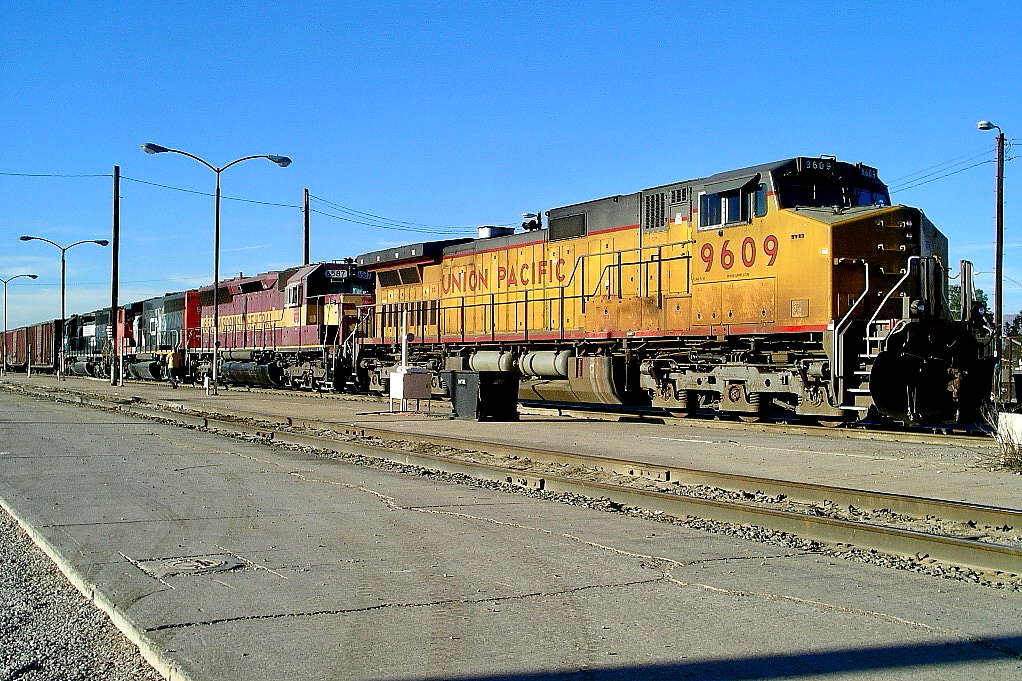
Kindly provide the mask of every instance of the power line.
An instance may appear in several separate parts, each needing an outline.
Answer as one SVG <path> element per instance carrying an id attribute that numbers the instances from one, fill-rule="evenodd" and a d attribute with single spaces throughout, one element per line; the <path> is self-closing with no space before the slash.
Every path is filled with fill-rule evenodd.
<path id="1" fill-rule="evenodd" d="M 894 179 L 887 187 L 892 191 L 910 189 L 960 173 L 985 164 L 994 162 L 994 159 L 989 159 L 939 175 L 944 171 L 977 159 L 989 154 L 991 150 L 985 146 L 981 151 L 971 152 L 913 173 Z M 1010 149 L 1014 140 L 1009 140 L 1006 149 Z M 1008 161 L 1013 160 L 1014 157 L 1004 159 Z M 900 180 L 906 180 L 900 184 L 896 184 Z"/>
<path id="2" fill-rule="evenodd" d="M 892 191 L 902 191 L 914 188 L 945 178 L 988 163 L 992 163 L 993 159 L 989 159 L 973 165 L 972 165 L 929 179 L 905 185 L 890 187 L 888 188 Z"/>
<path id="3" fill-rule="evenodd" d="M 309 209 L 314 213 L 345 222 L 386 230 L 445 235 L 457 234 L 472 230 L 473 226 L 436 225 L 399 220 L 351 208 L 310 193 L 310 198 L 329 206 L 327 210 Z M 912 173 L 894 179 L 888 186 L 890 191 L 904 191 L 946 178 L 993 161 L 989 159 L 953 170 L 951 169 L 977 159 L 989 153 L 989 148 L 985 145 L 982 149 L 973 151 Z M 0 176 L 38 178 L 111 178 L 111 174 L 16 173 L 12 172 L 0 172 Z M 124 180 L 161 188 L 208 197 L 215 197 L 211 193 L 164 184 L 121 175 Z M 300 205 L 266 201 L 238 197 L 222 196 L 224 200 L 304 210 Z M 1013 139 L 1008 141 L 1006 150 L 1012 147 Z M 1007 157 L 1006 162 L 1016 157 Z M 499 226 L 510 226 L 510 222 Z"/>
<path id="4" fill-rule="evenodd" d="M 461 230 L 474 228 L 474 226 L 464 226 L 436 225 L 397 220 L 378 215 L 357 210 L 334 202 L 329 201 L 321 197 L 310 194 L 310 197 L 322 202 L 330 206 L 334 209 L 353 216 L 360 219 L 368 219 L 372 220 L 374 224 L 387 225 L 394 228 L 403 227 L 412 227 L 429 229 L 434 230 Z"/>
<path id="5" fill-rule="evenodd" d="M 209 281 L 209 276 L 181 276 L 170 278 L 142 280 L 119 280 L 119 284 L 129 284 L 152 283 L 183 281 Z M 30 283 L 19 284 L 19 286 L 29 287 L 50 288 L 59 286 L 59 279 L 54 282 L 43 282 L 37 281 Z M 110 281 L 86 282 L 81 282 L 75 281 L 75 286 L 110 286 Z"/>
<path id="6" fill-rule="evenodd" d="M 0 172 L 0 176 L 19 177 L 44 178 L 111 178 L 112 174 L 44 174 Z"/>
<path id="7" fill-rule="evenodd" d="M 122 175 L 121 179 L 172 190 L 204 196 L 211 197 L 215 197 L 215 194 L 211 193 L 177 187 L 134 178 Z M 220 199 L 242 202 L 279 207 L 302 209 L 299 205 L 263 201 L 222 195 Z"/>
<path id="8" fill-rule="evenodd" d="M 361 220 L 346 216 L 332 214 L 316 209 L 310 208 L 310 212 L 351 223 L 369 226 L 389 230 L 432 234 L 445 235 L 450 235 L 458 232 L 454 231 L 441 229 L 420 228 L 407 226 L 383 224 L 378 222 L 372 222 Z M 465 232 L 465 229 L 460 230 Z"/>
<path id="9" fill-rule="evenodd" d="M 984 145 L 982 148 L 949 160 L 897 178 L 893 178 L 889 184 L 895 184 L 904 180 L 906 181 L 928 171 L 941 168 L 944 166 L 949 166 L 953 167 L 958 162 L 964 163 L 991 152 L 989 145 Z"/>

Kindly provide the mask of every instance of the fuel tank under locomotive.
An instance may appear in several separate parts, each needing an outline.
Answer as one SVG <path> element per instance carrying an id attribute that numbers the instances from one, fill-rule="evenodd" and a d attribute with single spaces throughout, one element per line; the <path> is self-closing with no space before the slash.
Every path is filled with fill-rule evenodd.
<path id="1" fill-rule="evenodd" d="M 982 405 L 989 394 L 995 359 L 982 357 L 981 347 L 965 323 L 910 322 L 891 333 L 886 340 L 885 349 L 876 357 L 870 373 L 869 388 L 875 406 L 881 414 L 898 421 L 932 423 L 951 420 L 968 421 L 977 419 L 976 407 L 969 407 L 969 414 L 960 405 Z"/>
<path id="2" fill-rule="evenodd" d="M 280 387 L 284 385 L 284 378 L 282 369 L 276 363 L 264 364 L 259 364 L 251 362 L 223 362 L 220 368 L 220 376 L 223 381 L 234 384 L 269 387 Z"/>
<path id="3" fill-rule="evenodd" d="M 158 361 L 143 361 L 127 365 L 128 373 L 132 378 L 155 381 L 162 381 L 164 378 L 164 367 L 162 363 Z"/>

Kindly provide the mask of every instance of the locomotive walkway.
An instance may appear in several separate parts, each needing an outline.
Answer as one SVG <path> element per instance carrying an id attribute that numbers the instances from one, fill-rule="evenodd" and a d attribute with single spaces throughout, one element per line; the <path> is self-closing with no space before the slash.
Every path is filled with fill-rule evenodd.
<path id="1" fill-rule="evenodd" d="M 646 678 L 801 679 L 1015 679 L 1022 673 L 1022 595 L 848 562 L 527 497 L 360 467 L 160 424 L 0 392 L 0 498 L 142 645 L 165 674 L 182 679 L 550 679 L 585 678 L 603 681 Z M 806 479 L 991 504 L 1018 503 L 1021 476 L 986 471 L 976 461 L 993 453 L 981 445 L 916 445 L 875 440 L 777 435 L 685 424 L 615 423 L 532 416 L 513 424 L 461 422 L 435 416 L 380 413 L 385 403 L 259 394 L 234 390 L 212 398 L 193 388 L 133 384 L 119 389 L 100 382 L 70 379 L 60 388 L 132 396 L 177 405 L 344 423 L 373 423 L 398 429 L 584 450 L 675 457 L 675 463 Z M 54 386 L 53 377 L 11 378 L 7 381 Z"/>

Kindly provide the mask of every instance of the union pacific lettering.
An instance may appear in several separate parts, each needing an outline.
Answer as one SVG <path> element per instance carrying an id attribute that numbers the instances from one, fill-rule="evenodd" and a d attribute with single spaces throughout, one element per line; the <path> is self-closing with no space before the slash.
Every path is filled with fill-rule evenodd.
<path id="1" fill-rule="evenodd" d="M 495 288 L 499 290 L 522 286 L 537 286 L 564 282 L 566 278 L 564 271 L 565 259 L 552 259 L 539 261 L 522 263 L 511 267 L 497 266 Z M 444 273 L 441 277 L 440 288 L 442 294 L 459 293 L 470 293 L 489 290 L 490 280 L 488 269 L 473 269 Z"/>
<path id="2" fill-rule="evenodd" d="M 485 290 L 489 290 L 488 275 L 488 271 L 483 269 L 478 270 L 473 269 L 471 270 L 463 270 L 456 273 L 448 272 L 441 276 L 441 293 L 446 294 L 453 292 L 472 292 Z"/>

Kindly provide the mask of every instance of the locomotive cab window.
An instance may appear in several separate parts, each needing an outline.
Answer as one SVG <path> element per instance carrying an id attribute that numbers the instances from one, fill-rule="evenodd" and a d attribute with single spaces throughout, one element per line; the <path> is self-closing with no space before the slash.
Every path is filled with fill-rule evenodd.
<path id="1" fill-rule="evenodd" d="M 765 186 L 757 182 L 761 177 L 757 174 L 707 184 L 699 198 L 699 229 L 710 229 L 722 226 L 749 223 L 753 212 L 760 217 L 760 207 L 759 194 L 762 189 L 764 193 L 763 205 L 765 215 Z"/>
<path id="2" fill-rule="evenodd" d="M 754 204 L 755 206 L 754 213 L 756 217 L 764 217 L 767 213 L 767 190 L 765 184 L 761 183 L 758 186 L 755 192 L 754 199 Z"/>
<path id="3" fill-rule="evenodd" d="M 821 208 L 832 207 L 847 208 L 861 206 L 890 206 L 890 198 L 886 185 L 879 181 L 876 170 L 860 164 L 857 168 L 847 168 L 845 164 L 839 164 L 827 159 L 798 159 L 795 170 L 782 173 L 778 179 L 779 202 L 783 208 Z"/>
<path id="4" fill-rule="evenodd" d="M 286 307 L 297 307 L 301 305 L 301 291 L 302 287 L 301 282 L 287 285 L 286 292 Z"/>
<path id="5" fill-rule="evenodd" d="M 871 205 L 882 206 L 886 206 L 890 205 L 890 200 L 886 192 L 869 190 L 860 188 L 856 190 L 856 205 L 861 206 L 867 206 Z"/>
<path id="6" fill-rule="evenodd" d="M 765 190 L 763 194 L 762 205 L 760 199 L 760 191 L 752 193 L 739 189 L 720 193 L 705 193 L 700 196 L 700 212 L 699 225 L 700 229 L 708 229 L 726 225 L 746 223 L 750 221 L 751 210 L 755 202 L 755 213 L 758 217 L 766 214 Z"/>

